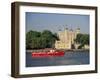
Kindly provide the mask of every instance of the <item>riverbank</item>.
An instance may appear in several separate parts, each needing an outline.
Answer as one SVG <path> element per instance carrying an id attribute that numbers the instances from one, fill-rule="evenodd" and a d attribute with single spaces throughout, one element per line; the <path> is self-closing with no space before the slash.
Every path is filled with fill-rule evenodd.
<path id="1" fill-rule="evenodd" d="M 89 51 L 89 49 L 56 49 L 54 50 L 59 51 L 69 52 L 73 52 L 76 51 L 74 52 L 85 51 Z M 47 48 L 49 49 L 44 49 L 32 50 L 26 50 L 27 53 L 38 52 L 45 52 L 50 50 L 52 49 Z"/>

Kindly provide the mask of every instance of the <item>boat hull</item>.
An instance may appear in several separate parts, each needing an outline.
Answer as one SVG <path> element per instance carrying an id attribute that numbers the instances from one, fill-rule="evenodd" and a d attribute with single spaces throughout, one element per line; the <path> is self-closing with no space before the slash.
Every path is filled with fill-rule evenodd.
<path id="1" fill-rule="evenodd" d="M 40 52 L 36 53 L 38 52 L 33 52 L 32 55 L 32 57 L 47 57 L 60 56 L 64 56 L 64 52 L 60 51 L 58 52 Z"/>

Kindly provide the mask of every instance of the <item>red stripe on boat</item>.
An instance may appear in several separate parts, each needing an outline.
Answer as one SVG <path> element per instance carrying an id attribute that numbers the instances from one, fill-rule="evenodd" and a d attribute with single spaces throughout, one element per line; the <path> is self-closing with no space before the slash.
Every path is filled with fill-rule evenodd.
<path id="1" fill-rule="evenodd" d="M 34 52 L 32 53 L 32 57 L 44 57 L 57 56 L 64 56 L 64 52 L 63 51 L 59 51 L 57 52 Z"/>

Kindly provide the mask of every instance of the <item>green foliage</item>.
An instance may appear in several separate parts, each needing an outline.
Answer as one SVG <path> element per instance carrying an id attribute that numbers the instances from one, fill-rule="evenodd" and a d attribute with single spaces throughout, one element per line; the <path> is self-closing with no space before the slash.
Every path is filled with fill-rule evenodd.
<path id="1" fill-rule="evenodd" d="M 27 32 L 26 35 L 26 48 L 29 49 L 38 49 L 49 48 L 53 48 L 54 46 L 55 40 L 59 40 L 58 39 L 57 35 L 52 33 L 52 32 L 48 30 L 44 30 L 43 32 L 31 31 Z"/>
<path id="2" fill-rule="evenodd" d="M 87 45 L 89 45 L 89 34 L 78 34 L 76 37 L 75 42 L 82 45 L 79 46 L 79 50 L 80 49 L 86 44 Z"/>

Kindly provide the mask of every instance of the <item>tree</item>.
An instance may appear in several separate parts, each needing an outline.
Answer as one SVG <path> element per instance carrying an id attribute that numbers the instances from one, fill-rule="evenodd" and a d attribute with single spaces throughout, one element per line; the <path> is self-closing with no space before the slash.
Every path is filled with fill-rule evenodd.
<path id="1" fill-rule="evenodd" d="M 89 34 L 78 34 L 76 37 L 75 42 L 79 44 L 82 44 L 78 47 L 81 48 L 86 44 L 87 45 L 89 45 Z"/>
<path id="2" fill-rule="evenodd" d="M 42 37 L 46 39 L 46 48 L 50 48 L 54 47 L 54 44 L 57 39 L 58 41 L 58 37 L 50 31 L 48 30 L 44 30 L 42 33 Z"/>
<path id="3" fill-rule="evenodd" d="M 31 31 L 27 32 L 26 37 L 26 48 L 29 49 L 37 49 L 46 48 L 50 48 L 54 47 L 55 40 L 58 40 L 58 37 L 50 31 L 48 30 L 44 30 L 43 32 Z"/>

